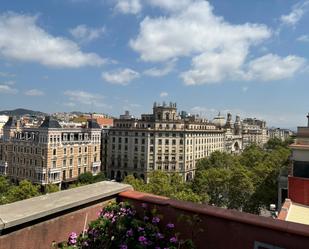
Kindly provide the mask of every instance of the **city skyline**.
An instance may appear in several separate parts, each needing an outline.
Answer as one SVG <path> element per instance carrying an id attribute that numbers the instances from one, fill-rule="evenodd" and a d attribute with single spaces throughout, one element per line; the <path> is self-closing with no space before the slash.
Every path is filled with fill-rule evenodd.
<path id="1" fill-rule="evenodd" d="M 162 1 L 116 0 L 104 1 L 82 0 L 53 0 L 41 5 L 34 1 L 21 2 L 17 1 L 4 1 L 0 7 L 0 105 L 2 110 L 21 107 L 50 113 L 60 111 L 102 112 L 116 116 L 129 109 L 136 117 L 148 111 L 154 101 L 177 102 L 179 109 L 211 118 L 218 114 L 230 112 L 235 116 L 260 118 L 266 120 L 269 126 L 293 128 L 305 123 L 302 117 L 308 112 L 306 92 L 307 88 L 309 45 L 309 36 L 305 26 L 309 19 L 309 1 L 288 2 L 280 0 L 252 2 L 240 1 L 228 2 L 224 1 L 176 0 Z"/>

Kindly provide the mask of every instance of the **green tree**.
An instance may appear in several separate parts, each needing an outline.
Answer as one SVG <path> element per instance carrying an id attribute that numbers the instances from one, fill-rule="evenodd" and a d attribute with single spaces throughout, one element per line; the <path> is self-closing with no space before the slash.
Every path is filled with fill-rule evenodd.
<path id="1" fill-rule="evenodd" d="M 147 190 L 146 183 L 141 179 L 136 178 L 132 175 L 127 175 L 129 176 L 126 176 L 123 182 L 130 185 L 134 188 L 134 190 L 142 192 L 148 192 Z"/>
<path id="2" fill-rule="evenodd" d="M 203 175 L 205 183 L 205 187 L 207 195 L 209 196 L 209 203 L 219 207 L 226 207 L 228 203 L 228 190 L 229 186 L 228 184 L 231 172 L 230 173 L 230 169 L 222 168 L 211 168 L 207 170 L 206 170 L 204 174 Z"/>
<path id="3" fill-rule="evenodd" d="M 245 168 L 241 166 L 231 169 L 231 171 L 230 176 L 228 180 L 228 198 L 227 207 L 231 209 L 236 209 L 241 210 L 245 207 L 247 202 L 250 198 L 254 192 L 255 188 L 254 189 L 254 185 L 250 176 L 250 172 Z"/>
<path id="4" fill-rule="evenodd" d="M 50 193 L 58 192 L 59 190 L 59 186 L 54 184 L 49 184 L 45 186 L 44 192 L 45 194 Z"/>
<path id="5" fill-rule="evenodd" d="M 216 151 L 209 156 L 209 158 L 205 158 L 198 161 L 197 166 L 198 169 L 203 170 L 201 169 L 218 168 L 228 168 L 233 167 L 237 159 L 236 157 L 230 154 L 224 152 Z"/>
<path id="6" fill-rule="evenodd" d="M 252 145 L 247 147 L 242 153 L 239 158 L 240 164 L 248 168 L 252 168 L 257 165 L 261 162 L 263 162 L 264 157 L 266 154 L 266 152 L 260 147 L 254 144 Z"/>
<path id="7" fill-rule="evenodd" d="M 93 177 L 94 182 L 98 182 L 103 181 L 107 179 L 104 173 L 105 172 L 100 172 L 94 176 Z"/>
<path id="8" fill-rule="evenodd" d="M 78 182 L 82 184 L 89 184 L 94 183 L 94 178 L 91 172 L 87 172 L 80 174 L 78 177 Z"/>
<path id="9" fill-rule="evenodd" d="M 7 198 L 6 196 L 8 191 L 11 187 L 12 186 L 10 182 L 6 177 L 2 176 L 0 176 L 0 205 L 7 203 Z"/>
<path id="10" fill-rule="evenodd" d="M 20 182 L 18 186 L 14 186 L 8 190 L 7 195 L 7 203 L 9 203 L 21 200 L 26 199 L 33 197 L 38 196 L 41 194 L 40 191 L 40 186 L 35 185 L 30 182 L 26 180 L 24 180 Z"/>

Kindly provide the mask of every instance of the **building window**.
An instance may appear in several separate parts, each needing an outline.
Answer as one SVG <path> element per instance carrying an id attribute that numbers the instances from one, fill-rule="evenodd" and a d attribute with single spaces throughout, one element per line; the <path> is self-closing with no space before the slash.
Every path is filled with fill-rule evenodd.
<path id="1" fill-rule="evenodd" d="M 70 154 L 73 154 L 73 148 L 71 146 L 70 150 Z"/>
<path id="2" fill-rule="evenodd" d="M 71 170 L 70 168 L 69 177 L 72 178 L 73 172 L 72 168 Z"/>
<path id="3" fill-rule="evenodd" d="M 55 168 L 56 168 L 56 161 L 52 161 L 52 167 Z"/>
<path id="4" fill-rule="evenodd" d="M 63 167 L 66 167 L 66 160 L 63 160 Z"/>
<path id="5" fill-rule="evenodd" d="M 84 150 L 85 154 L 87 151 L 87 147 L 85 147 Z"/>
<path id="6" fill-rule="evenodd" d="M 83 152 L 82 151 L 82 148 L 80 146 L 79 148 L 79 153 Z"/>
<path id="7" fill-rule="evenodd" d="M 53 155 L 56 155 L 57 153 L 56 149 L 53 149 Z"/>
<path id="8" fill-rule="evenodd" d="M 73 166 L 73 159 L 70 159 L 70 166 Z"/>
<path id="9" fill-rule="evenodd" d="M 64 155 L 65 155 L 67 151 L 65 147 L 64 149 L 64 153 L 63 151 Z"/>
<path id="10" fill-rule="evenodd" d="M 66 178 L 66 171 L 64 169 L 62 179 L 65 180 Z"/>
<path id="11" fill-rule="evenodd" d="M 78 175 L 82 174 L 81 173 L 81 168 L 78 168 Z"/>

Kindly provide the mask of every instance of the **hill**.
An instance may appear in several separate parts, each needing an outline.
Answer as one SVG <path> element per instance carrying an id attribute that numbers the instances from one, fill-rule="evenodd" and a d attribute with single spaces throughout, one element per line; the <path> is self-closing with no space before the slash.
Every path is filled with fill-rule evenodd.
<path id="1" fill-rule="evenodd" d="M 6 110 L 0 111 L 0 115 L 16 116 L 20 116 L 27 115 L 27 114 L 31 116 L 45 116 L 48 114 L 38 111 L 36 111 L 20 108 L 12 110 Z"/>

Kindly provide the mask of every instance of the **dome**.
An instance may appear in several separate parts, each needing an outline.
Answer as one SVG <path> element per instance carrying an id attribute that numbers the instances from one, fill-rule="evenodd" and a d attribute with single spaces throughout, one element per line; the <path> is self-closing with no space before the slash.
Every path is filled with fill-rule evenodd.
<path id="1" fill-rule="evenodd" d="M 220 114 L 219 112 L 218 116 L 214 117 L 214 119 L 212 121 L 213 124 L 217 126 L 222 127 L 225 125 L 226 121 L 225 122 L 225 117 L 220 115 Z"/>

